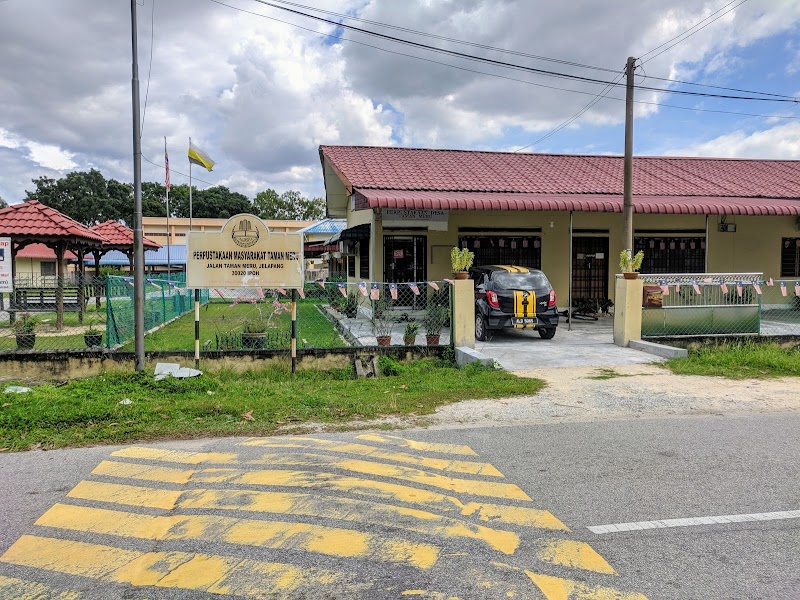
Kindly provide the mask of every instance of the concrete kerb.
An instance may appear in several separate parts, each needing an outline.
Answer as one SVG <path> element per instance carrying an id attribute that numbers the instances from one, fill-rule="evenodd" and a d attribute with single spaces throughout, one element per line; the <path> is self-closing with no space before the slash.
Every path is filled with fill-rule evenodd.
<path id="1" fill-rule="evenodd" d="M 495 361 L 491 358 L 472 348 L 464 346 L 455 347 L 455 359 L 458 366 L 462 367 L 473 362 L 477 362 L 485 366 L 493 366 Z"/>

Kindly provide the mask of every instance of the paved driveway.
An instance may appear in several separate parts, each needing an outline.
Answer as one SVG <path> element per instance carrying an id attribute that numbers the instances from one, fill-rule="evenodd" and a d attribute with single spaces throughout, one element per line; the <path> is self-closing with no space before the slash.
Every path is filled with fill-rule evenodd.
<path id="1" fill-rule="evenodd" d="M 506 370 L 513 371 L 547 368 L 637 364 L 660 361 L 659 357 L 636 350 L 619 347 L 613 344 L 613 317 L 601 317 L 596 321 L 574 319 L 571 332 L 563 318 L 554 338 L 550 340 L 542 340 L 537 332 L 530 330 L 506 330 L 496 334 L 489 342 L 476 342 L 476 350 L 495 360 Z"/>

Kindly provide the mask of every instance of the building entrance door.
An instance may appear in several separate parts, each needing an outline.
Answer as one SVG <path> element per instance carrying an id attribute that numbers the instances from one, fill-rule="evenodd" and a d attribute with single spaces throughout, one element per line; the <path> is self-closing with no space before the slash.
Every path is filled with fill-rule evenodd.
<path id="1" fill-rule="evenodd" d="M 608 299 L 608 259 L 609 241 L 607 237 L 574 237 L 573 241 L 572 262 L 573 271 L 572 284 L 572 300 L 574 306 L 577 299 L 595 299 L 599 301 Z"/>
<path id="2" fill-rule="evenodd" d="M 421 282 L 427 280 L 427 263 L 426 248 L 427 238 L 423 236 L 403 236 L 385 235 L 384 240 L 384 281 L 397 283 L 406 282 Z"/>

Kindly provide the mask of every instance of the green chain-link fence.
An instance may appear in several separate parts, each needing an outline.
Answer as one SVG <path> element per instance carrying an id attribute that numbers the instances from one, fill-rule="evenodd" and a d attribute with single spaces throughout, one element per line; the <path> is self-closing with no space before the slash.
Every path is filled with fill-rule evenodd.
<path id="1" fill-rule="evenodd" d="M 800 283 L 793 280 L 774 280 L 761 274 L 731 274 L 663 275 L 643 275 L 644 285 L 642 324 L 642 337 L 681 336 L 725 336 L 750 335 L 759 336 L 800 335 Z"/>

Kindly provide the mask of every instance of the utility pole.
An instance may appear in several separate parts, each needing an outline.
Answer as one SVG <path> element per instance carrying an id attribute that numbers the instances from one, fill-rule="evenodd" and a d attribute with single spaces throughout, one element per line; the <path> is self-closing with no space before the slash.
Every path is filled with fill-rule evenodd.
<path id="1" fill-rule="evenodd" d="M 141 146 L 140 111 L 140 99 L 138 73 L 138 57 L 136 0 L 131 0 L 132 54 L 132 89 L 133 135 L 134 182 L 134 219 L 135 223 L 134 236 L 134 327 L 135 349 L 135 371 L 144 371 L 144 261 L 142 217 Z"/>
<path id="2" fill-rule="evenodd" d="M 624 168 L 624 201 L 623 212 L 624 216 L 623 239 L 623 249 L 627 249 L 632 257 L 633 245 L 633 212 L 632 191 L 633 169 L 633 122 L 634 72 L 636 59 L 628 56 L 626 67 L 626 110 L 625 133 Z"/>

